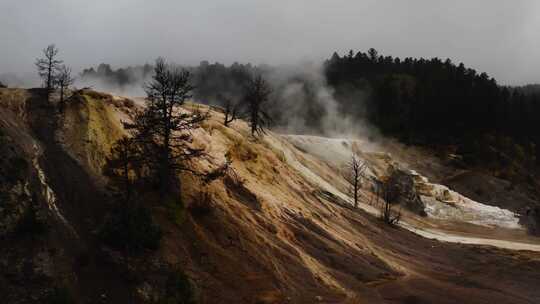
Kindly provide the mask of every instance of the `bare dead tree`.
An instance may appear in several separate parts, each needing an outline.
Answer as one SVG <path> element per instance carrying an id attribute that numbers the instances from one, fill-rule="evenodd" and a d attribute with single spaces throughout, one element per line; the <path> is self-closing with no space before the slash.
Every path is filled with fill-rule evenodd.
<path id="1" fill-rule="evenodd" d="M 35 64 L 37 68 L 39 75 L 42 79 L 47 92 L 47 101 L 49 101 L 50 95 L 54 88 L 56 83 L 55 82 L 56 73 L 57 73 L 63 61 L 57 58 L 59 51 L 57 47 L 53 43 L 42 50 L 43 56 L 42 58 L 37 58 Z"/>
<path id="2" fill-rule="evenodd" d="M 220 97 L 223 99 L 224 105 L 224 113 L 225 111 L 224 124 L 226 126 L 228 126 L 228 124 L 237 119 L 238 111 L 238 104 L 234 102 L 231 98 L 227 97 Z"/>
<path id="3" fill-rule="evenodd" d="M 155 63 L 153 79 L 144 86 L 147 94 L 147 107 L 137 115 L 133 124 L 126 124 L 127 128 L 134 131 L 134 138 L 143 146 L 143 157 L 148 166 L 154 168 L 159 181 L 162 197 L 172 189 L 172 181 L 177 181 L 177 186 L 174 190 L 180 191 L 180 181 L 176 179 L 176 174 L 180 171 L 188 171 L 196 173 L 185 164 L 195 158 L 203 155 L 203 150 L 191 147 L 192 137 L 190 131 L 197 128 L 208 117 L 208 113 L 198 111 L 190 112 L 182 108 L 186 100 L 190 98 L 193 87 L 190 82 L 191 74 L 187 71 L 167 64 L 163 58 L 158 58 Z"/>
<path id="4" fill-rule="evenodd" d="M 58 74 L 56 77 L 56 83 L 60 90 L 60 95 L 59 108 L 61 112 L 64 110 L 65 102 L 65 95 L 68 88 L 74 83 L 75 79 L 72 77 L 71 72 L 71 68 L 68 67 L 64 65 L 61 65 L 58 70 Z"/>
<path id="5" fill-rule="evenodd" d="M 259 135 L 265 132 L 264 129 L 269 126 L 272 120 L 265 108 L 271 93 L 271 89 L 268 83 L 263 77 L 259 75 L 252 79 L 250 81 L 246 88 L 246 92 L 244 97 L 244 101 L 246 105 L 246 119 L 250 124 L 251 132 L 252 136 Z"/>
<path id="6" fill-rule="evenodd" d="M 382 203 L 380 209 L 380 215 L 382 220 L 386 223 L 390 225 L 394 225 L 398 223 L 401 217 L 401 210 L 396 211 L 394 210 L 396 205 L 398 205 L 399 196 L 401 195 L 398 183 L 396 179 L 397 175 L 393 173 L 393 170 L 391 169 L 388 175 L 384 178 L 380 184 L 380 194 L 382 199 Z"/>
<path id="7" fill-rule="evenodd" d="M 346 168 L 345 178 L 348 183 L 350 187 L 349 191 L 353 198 L 354 208 L 358 208 L 359 196 L 362 185 L 362 179 L 364 178 L 365 172 L 367 168 L 367 164 L 363 161 L 353 152 L 351 158 L 351 160 L 347 163 Z"/>

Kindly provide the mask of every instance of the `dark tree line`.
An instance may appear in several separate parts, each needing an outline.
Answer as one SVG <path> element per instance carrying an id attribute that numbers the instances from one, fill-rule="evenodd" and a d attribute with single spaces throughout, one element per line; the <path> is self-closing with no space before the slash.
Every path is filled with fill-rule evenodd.
<path id="1" fill-rule="evenodd" d="M 149 64 L 139 66 L 115 69 L 114 69 L 108 64 L 101 63 L 95 68 L 91 67 L 83 70 L 80 75 L 83 80 L 98 78 L 102 81 L 121 88 L 128 86 L 136 85 L 140 84 L 152 76 L 153 70 L 153 66 Z"/>
<path id="2" fill-rule="evenodd" d="M 466 67 L 461 63 L 456 65 L 448 59 L 444 60 L 437 58 L 430 59 L 398 58 L 380 55 L 376 50 L 370 49 L 367 53 L 359 52 L 340 56 L 335 53 L 325 64 L 325 71 L 328 83 L 336 89 L 335 95 L 340 103 L 342 113 L 351 113 L 357 117 L 367 119 L 388 135 L 395 136 L 407 143 L 428 144 L 456 145 L 461 153 L 474 155 L 471 159 L 484 159 L 498 161 L 504 156 L 512 158 L 517 154 L 528 161 L 534 161 L 539 157 L 540 149 L 536 149 L 540 141 L 540 119 L 540 96 L 531 85 L 526 90 L 499 86 L 494 78 Z M 368 97 L 364 100 L 354 100 L 349 97 L 354 90 L 368 91 Z M 488 146 L 498 151 L 489 152 Z M 364 107 L 358 107 L 358 103 L 365 103 Z M 504 155 L 486 155 L 491 153 Z"/>
<path id="3" fill-rule="evenodd" d="M 236 109 L 236 117 L 241 117 L 245 112 L 245 105 L 244 100 L 247 90 L 253 83 L 254 78 L 258 76 L 268 79 L 270 75 L 278 70 L 269 66 L 256 66 L 249 64 L 234 63 L 230 65 L 202 61 L 198 66 L 182 67 L 192 75 L 193 90 L 192 95 L 193 99 L 202 103 L 220 106 L 230 110 L 228 119 L 232 119 L 232 109 Z M 321 131 L 321 118 L 324 114 L 324 107 L 315 102 L 317 86 L 300 76 L 291 75 L 288 79 L 284 79 L 278 84 L 272 82 L 272 93 L 267 103 L 274 105 L 266 110 L 272 118 L 273 125 L 280 126 L 287 126 L 288 118 L 294 111 L 294 116 L 306 121 L 306 125 L 311 129 Z M 121 88 L 140 84 L 151 77 L 153 67 L 147 64 L 133 67 L 114 69 L 108 64 L 101 64 L 96 68 L 84 69 L 80 76 L 82 80 L 89 79 L 96 77 L 111 86 Z M 302 98 L 312 102 L 299 102 L 293 109 L 286 107 L 294 97 L 287 96 L 283 94 L 287 87 L 292 84 L 301 86 Z"/>
<path id="4" fill-rule="evenodd" d="M 223 104 L 223 102 L 219 97 L 223 96 L 229 98 L 237 98 L 244 95 L 245 89 L 252 79 L 254 75 L 261 75 L 264 71 L 264 67 L 259 68 L 248 64 L 244 64 L 234 63 L 230 66 L 226 66 L 220 63 L 211 63 L 204 61 L 197 66 L 189 68 L 194 76 L 194 82 L 196 87 L 194 91 L 194 98 L 200 101 L 212 104 Z"/>
<path id="5" fill-rule="evenodd" d="M 244 65 L 237 63 L 228 66 L 218 63 L 211 64 L 206 61 L 202 61 L 198 66 L 187 67 L 182 67 L 192 75 L 191 80 L 194 85 L 193 96 L 196 100 L 203 101 L 211 104 L 216 103 L 223 103 L 219 97 L 223 95 L 226 97 L 241 96 L 245 86 L 251 80 L 251 75 L 260 74 L 261 70 L 249 64 Z M 97 78 L 113 87 L 123 88 L 129 86 L 139 85 L 152 77 L 154 67 L 149 64 L 135 66 L 131 67 L 114 69 L 108 64 L 102 63 L 95 67 L 84 69 L 80 75 L 83 80 L 88 79 Z"/>

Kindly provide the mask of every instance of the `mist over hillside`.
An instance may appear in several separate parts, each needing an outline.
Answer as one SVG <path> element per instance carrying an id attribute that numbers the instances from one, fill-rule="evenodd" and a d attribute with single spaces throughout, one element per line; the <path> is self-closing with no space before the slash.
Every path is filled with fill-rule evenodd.
<path id="1" fill-rule="evenodd" d="M 379 54 L 373 49 L 368 52 L 350 53 L 341 57 L 336 54 L 323 63 L 309 62 L 292 65 L 272 66 L 235 63 L 229 66 L 218 63 L 201 62 L 198 66 L 184 67 L 193 74 L 194 91 L 192 96 L 201 103 L 223 105 L 223 97 L 241 102 L 244 88 L 253 75 L 261 74 L 267 78 L 273 89 L 271 110 L 274 120 L 274 127 L 290 133 L 335 134 L 380 135 L 379 129 L 386 135 L 396 137 L 405 142 L 457 145 L 467 152 L 471 150 L 473 137 L 490 136 L 494 133 L 513 138 L 527 150 L 530 144 L 538 145 L 540 140 L 534 130 L 538 127 L 536 118 L 540 113 L 540 96 L 532 86 L 512 88 L 498 85 L 496 80 L 486 74 L 448 60 L 434 59 L 396 58 Z M 151 65 L 114 69 L 108 65 L 102 64 L 96 68 L 86 69 L 81 73 L 79 84 L 134 96 L 144 95 L 144 84 L 150 75 Z M 465 129 L 469 136 L 461 137 Z M 538 153 L 534 150 L 526 153 Z"/>
<path id="2" fill-rule="evenodd" d="M 324 67 L 322 63 L 307 62 L 290 65 L 273 66 L 265 65 L 257 66 L 250 64 L 235 63 L 229 66 L 218 63 L 211 63 L 204 61 L 194 67 L 181 67 L 191 72 L 194 85 L 193 99 L 200 103 L 223 106 L 224 99 L 230 99 L 237 104 L 242 102 L 244 91 L 250 79 L 255 75 L 263 75 L 269 82 L 272 88 L 270 111 L 272 115 L 275 128 L 288 133 L 302 133 L 347 136 L 362 134 L 366 135 L 375 130 L 362 122 L 347 114 L 334 97 L 334 91 L 326 82 Z M 84 69 L 77 81 L 77 85 L 81 87 L 89 87 L 126 96 L 143 96 L 145 83 L 150 80 L 152 67 L 148 65 L 114 69 L 109 64 L 101 64 L 96 68 Z M 362 108 L 364 101 L 360 90 L 351 90 L 350 94 L 359 97 L 355 102 L 355 108 Z"/>
<path id="3" fill-rule="evenodd" d="M 540 38 L 540 1 L 455 1 L 301 0 L 247 1 L 42 0 L 38 1 L 0 1 L 0 177 L 0 302 L 10 304 L 428 304 L 540 304 Z"/>
<path id="4" fill-rule="evenodd" d="M 235 63 L 231 65 L 203 61 L 197 66 L 182 66 L 192 74 L 194 101 L 223 107 L 227 100 L 242 105 L 246 86 L 255 75 L 262 75 L 270 84 L 272 90 L 268 112 L 273 119 L 272 128 L 281 133 L 318 135 L 345 138 L 364 138 L 376 143 L 393 137 L 407 145 L 419 145 L 456 154 L 463 162 L 461 166 L 482 168 L 491 174 L 518 184 L 526 183 L 533 193 L 539 194 L 536 178 L 539 169 L 540 139 L 536 131 L 539 127 L 537 118 L 540 114 L 540 96 L 534 86 L 516 87 L 499 86 L 493 77 L 447 59 L 400 58 L 379 54 L 374 48 L 364 52 L 350 52 L 341 56 L 336 53 L 323 63 L 307 62 L 291 65 L 270 66 Z M 95 68 L 85 69 L 80 75 L 78 84 L 126 95 L 141 96 L 151 75 L 151 65 L 114 69 L 104 63 Z"/>

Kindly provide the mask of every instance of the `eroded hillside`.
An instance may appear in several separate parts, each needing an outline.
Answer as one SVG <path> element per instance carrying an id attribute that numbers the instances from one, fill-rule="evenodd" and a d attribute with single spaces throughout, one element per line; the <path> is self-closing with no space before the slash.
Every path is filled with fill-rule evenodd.
<path id="1" fill-rule="evenodd" d="M 377 208 L 367 204 L 375 195 L 367 188 L 362 191 L 362 208 L 353 209 L 347 196 L 345 183 L 336 167 L 312 151 L 298 149 L 289 139 L 271 132 L 259 138 L 251 138 L 245 122 L 236 120 L 228 128 L 222 124 L 223 116 L 220 110 L 191 104 L 185 110 L 210 111 L 210 117 L 201 128 L 194 131 L 194 146 L 204 148 L 205 156 L 192 165 L 192 169 L 201 173 L 211 172 L 229 160 L 232 168 L 222 179 L 207 181 L 187 173 L 182 176 L 184 209 L 180 218 L 171 219 L 171 210 L 156 200 L 145 201 L 164 233 L 158 251 L 128 256 L 101 243 L 95 234 L 109 208 L 109 196 L 102 167 L 114 141 L 126 133 L 121 122 L 131 120 L 137 104 L 127 99 L 89 91 L 80 91 L 62 114 L 46 102 L 39 90 L 0 89 L 0 124 L 2 133 L 2 194 L 0 267 L 0 292 L 9 303 L 43 303 L 56 294 L 69 293 L 78 303 L 154 303 L 165 292 L 171 272 L 185 272 L 196 287 L 196 298 L 201 303 L 530 303 L 540 301 L 540 293 L 536 287 L 540 282 L 540 254 L 530 251 L 511 251 L 488 246 L 464 245 L 431 240 L 402 228 L 387 226 L 369 211 Z M 421 228 L 442 228 L 432 222 L 411 215 L 409 224 Z M 45 231 L 36 230 L 43 224 Z"/>

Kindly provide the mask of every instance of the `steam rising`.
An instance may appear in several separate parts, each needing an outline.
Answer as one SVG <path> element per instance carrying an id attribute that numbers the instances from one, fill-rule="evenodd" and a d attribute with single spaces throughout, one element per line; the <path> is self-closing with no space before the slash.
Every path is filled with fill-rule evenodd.
<path id="1" fill-rule="evenodd" d="M 277 101 L 284 109 L 286 125 L 281 129 L 286 133 L 304 133 L 318 134 L 330 137 L 357 137 L 370 135 L 374 130 L 366 124 L 364 120 L 359 120 L 341 110 L 339 103 L 334 96 L 334 89 L 329 86 L 324 75 L 324 67 L 320 64 L 308 62 L 290 66 L 278 68 L 269 73 L 268 78 L 274 88 L 282 88 L 277 90 Z M 357 90 L 351 90 L 348 95 L 354 97 L 353 101 L 357 108 L 365 108 L 365 94 Z M 321 109 L 320 117 L 311 113 L 305 113 L 306 109 Z M 311 123 L 318 118 L 318 123 Z"/>
<path id="2" fill-rule="evenodd" d="M 144 83 L 150 79 L 151 75 L 152 67 L 148 65 L 124 68 L 120 68 L 117 70 L 113 70 L 109 64 L 100 64 L 96 69 L 92 68 L 83 70 L 78 77 L 75 85 L 79 87 L 89 87 L 97 90 L 111 93 L 117 95 L 132 97 L 144 96 L 145 94 L 143 87 Z"/>
<path id="3" fill-rule="evenodd" d="M 276 121 L 275 129 L 280 132 L 291 134 L 314 134 L 332 137 L 342 137 L 353 138 L 364 137 L 374 134 L 374 129 L 358 117 L 365 107 L 366 93 L 352 88 L 347 94 L 347 102 L 354 105 L 356 115 L 344 112 L 334 95 L 334 89 L 328 85 L 324 73 L 324 67 L 321 63 L 303 62 L 298 64 L 284 65 L 276 67 L 264 66 L 239 65 L 239 70 L 244 71 L 246 75 L 261 74 L 269 83 L 272 88 L 272 106 L 268 110 Z M 113 70 L 107 65 L 101 64 L 95 69 L 87 69 L 78 79 L 76 86 L 81 87 L 90 87 L 97 90 L 125 96 L 136 97 L 145 95 L 143 87 L 151 76 L 151 68 L 147 66 L 130 67 Z M 224 102 L 215 96 L 219 94 L 229 97 L 238 102 L 242 100 L 242 89 L 245 84 L 240 80 L 228 76 L 218 75 L 224 71 L 232 70 L 236 67 L 228 67 L 218 64 L 211 65 L 204 61 L 198 67 L 184 67 L 193 73 L 193 81 L 196 88 L 194 94 L 198 102 L 216 105 L 220 105 Z"/>

